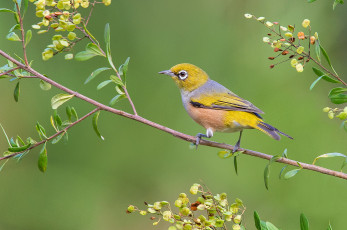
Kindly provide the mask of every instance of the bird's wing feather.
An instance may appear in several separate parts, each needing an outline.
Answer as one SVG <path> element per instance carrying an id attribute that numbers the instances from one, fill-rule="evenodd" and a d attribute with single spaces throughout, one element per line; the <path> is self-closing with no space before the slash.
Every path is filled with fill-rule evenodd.
<path id="1" fill-rule="evenodd" d="M 251 103 L 248 101 L 241 98 L 235 94 L 231 92 L 227 92 L 229 93 L 214 93 L 205 95 L 201 95 L 197 97 L 192 97 L 190 98 L 190 102 L 193 106 L 203 108 L 222 110 L 233 111 L 241 111 L 254 113 L 258 115 L 260 113 L 265 113 Z"/>

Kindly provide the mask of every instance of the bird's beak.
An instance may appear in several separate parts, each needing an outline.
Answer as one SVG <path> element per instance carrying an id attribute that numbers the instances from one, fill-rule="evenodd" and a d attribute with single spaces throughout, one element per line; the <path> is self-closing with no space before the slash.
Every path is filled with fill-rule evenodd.
<path id="1" fill-rule="evenodd" d="M 163 74 L 168 75 L 173 77 L 176 75 L 170 70 L 167 70 L 159 72 L 159 74 Z"/>

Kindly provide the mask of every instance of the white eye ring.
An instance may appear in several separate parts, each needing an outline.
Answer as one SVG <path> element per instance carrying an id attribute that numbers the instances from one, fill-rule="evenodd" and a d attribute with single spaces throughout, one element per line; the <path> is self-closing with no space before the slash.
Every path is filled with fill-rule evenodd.
<path id="1" fill-rule="evenodd" d="M 188 75 L 187 71 L 183 70 L 182 70 L 178 73 L 178 77 L 182 80 L 186 79 L 188 76 Z"/>

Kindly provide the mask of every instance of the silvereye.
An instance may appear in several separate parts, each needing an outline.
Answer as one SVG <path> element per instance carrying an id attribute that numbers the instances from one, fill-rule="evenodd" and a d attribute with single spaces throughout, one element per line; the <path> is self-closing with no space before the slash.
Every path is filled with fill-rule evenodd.
<path id="1" fill-rule="evenodd" d="M 280 140 L 280 134 L 292 139 L 293 138 L 274 127 L 264 122 L 261 116 L 264 112 L 248 101 L 243 99 L 232 92 L 222 85 L 210 79 L 208 75 L 203 70 L 196 66 L 188 63 L 184 63 L 173 66 L 170 70 L 158 72 L 162 74 L 170 75 L 180 89 L 182 100 L 184 107 L 192 119 L 202 126 L 206 129 L 206 134 L 197 133 L 197 137 L 196 146 L 198 146 L 199 142 L 202 137 L 212 138 L 214 132 L 241 132 L 233 152 L 236 152 L 240 147 L 241 136 L 244 129 L 258 129 L 276 140 Z"/>

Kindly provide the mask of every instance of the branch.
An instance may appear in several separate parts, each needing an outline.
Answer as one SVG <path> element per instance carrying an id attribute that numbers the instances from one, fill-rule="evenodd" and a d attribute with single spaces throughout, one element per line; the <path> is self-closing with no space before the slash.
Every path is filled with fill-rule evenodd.
<path id="1" fill-rule="evenodd" d="M 22 153 L 26 152 L 43 144 L 56 137 L 65 132 L 70 128 L 77 124 L 78 123 L 82 121 L 96 112 L 100 110 L 99 108 L 96 108 L 84 116 L 72 123 L 68 126 L 60 131 L 49 137 L 48 138 L 36 143 L 30 147 L 22 151 L 13 153 L 0 158 L 0 161 L 6 159 L 13 157 Z"/>
<path id="2" fill-rule="evenodd" d="M 60 89 L 97 107 L 96 109 L 92 111 L 93 113 L 99 110 L 107 111 L 139 122 L 155 128 L 188 142 L 195 143 L 197 138 L 177 131 L 144 118 L 138 115 L 131 114 L 123 111 L 122 110 L 118 110 L 100 103 L 92 99 L 70 89 L 46 77 L 30 67 L 23 64 L 10 56 L 6 53 L 0 49 L 0 55 L 11 61 L 21 68 L 25 70 L 40 79 Z M 299 164 L 297 161 L 285 158 L 279 158 L 276 162 L 282 163 L 288 165 L 299 167 L 300 164 L 302 168 L 337 177 L 347 180 L 347 174 L 340 172 L 328 169 L 318 166 L 310 164 L 299 162 Z M 226 144 L 205 140 L 200 140 L 200 145 L 203 145 L 217 148 L 230 150 L 234 150 L 234 146 Z M 251 150 L 240 148 L 239 151 L 246 155 L 248 155 L 269 160 L 274 156 L 263 153 Z M 87 114 L 87 115 L 76 122 L 76 124 L 91 114 Z M 29 148 L 31 149 L 37 146 L 37 144 L 35 145 Z M 66 129 L 72 127 L 72 124 L 66 128 Z M 7 158 L 0 158 L 2 160 Z"/>
<path id="3" fill-rule="evenodd" d="M 19 20 L 21 34 L 22 40 L 21 38 L 22 43 L 24 59 L 26 65 L 29 66 L 29 65 L 26 52 L 25 38 L 23 24 L 22 16 L 21 15 L 19 6 L 17 0 L 15 3 L 18 14 L 17 13 Z"/>

